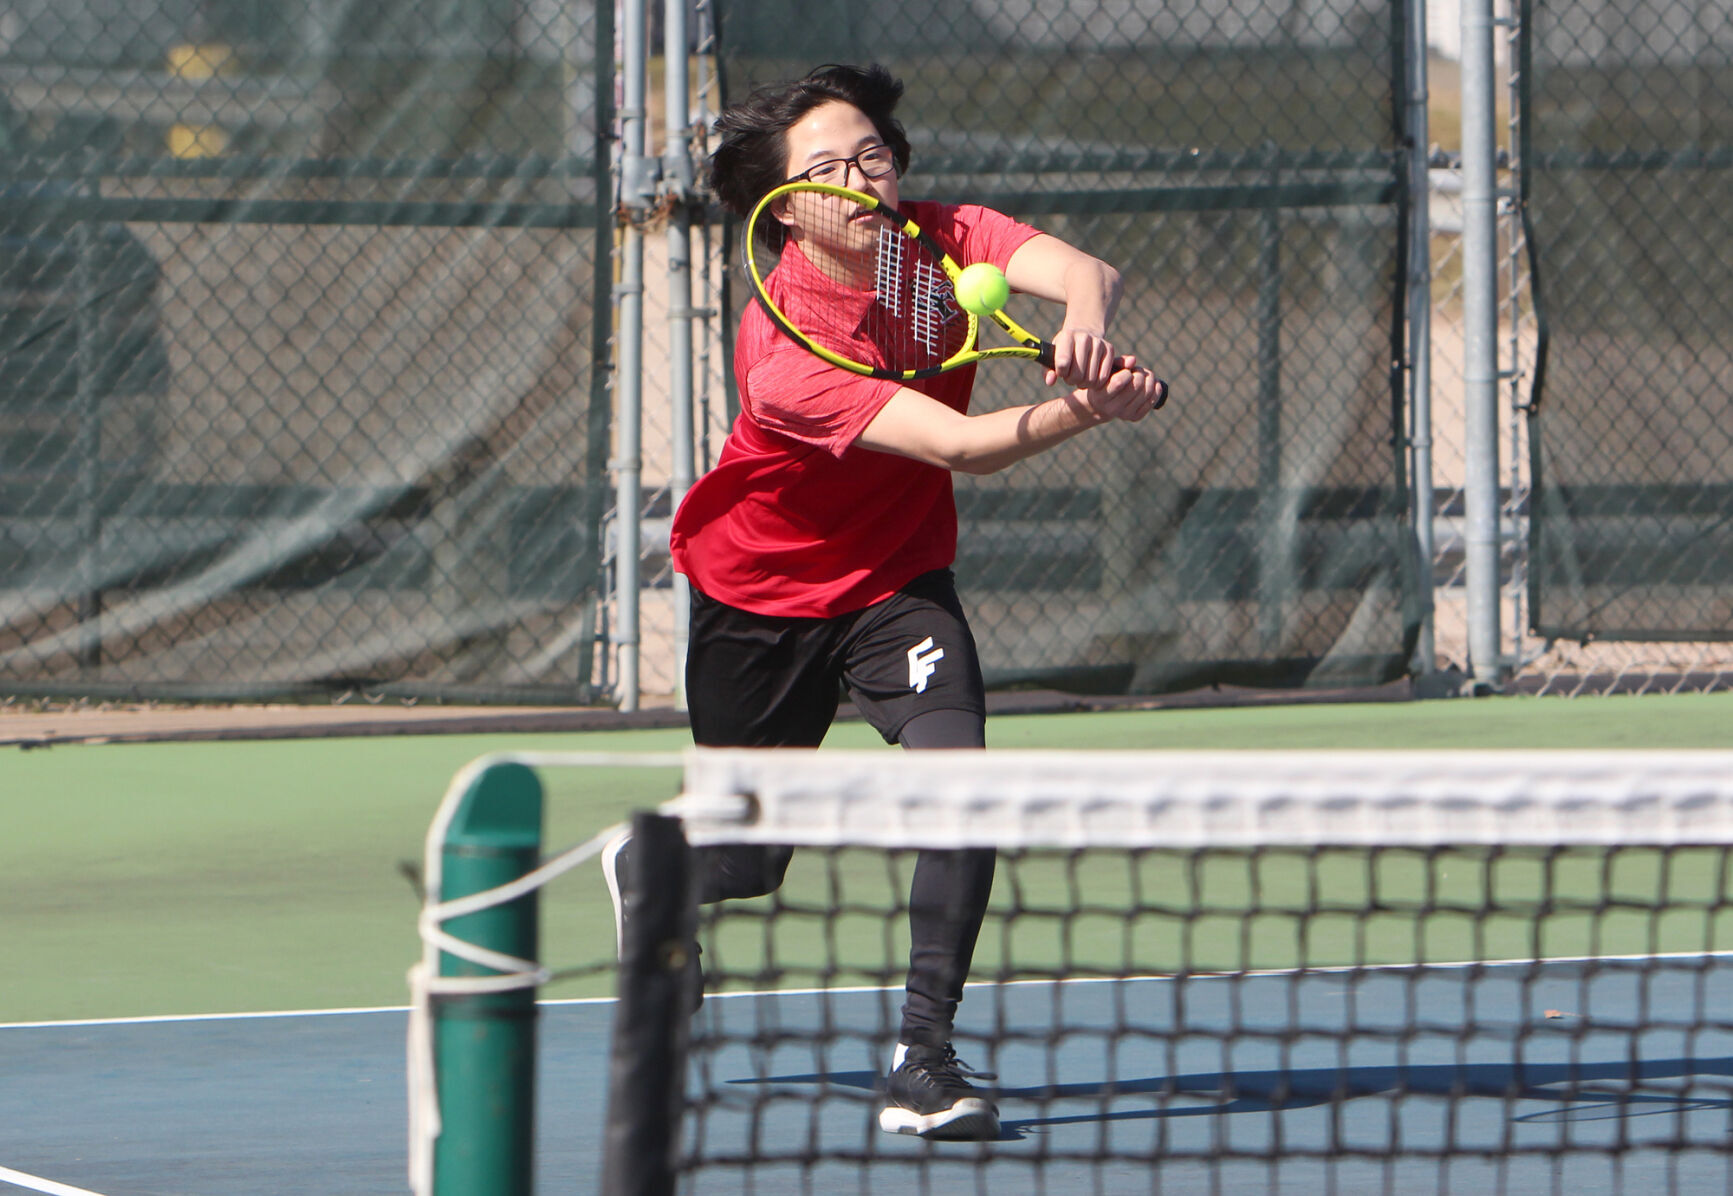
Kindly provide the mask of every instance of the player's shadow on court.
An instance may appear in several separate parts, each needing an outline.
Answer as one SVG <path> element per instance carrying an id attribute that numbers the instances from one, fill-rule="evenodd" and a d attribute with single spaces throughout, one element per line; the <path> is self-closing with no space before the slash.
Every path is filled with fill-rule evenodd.
<path id="1" fill-rule="evenodd" d="M 1581 1120 L 1733 1109 L 1733 1058 L 1601 1062 L 1382 1066 L 1204 1073 L 1024 1087 L 995 1087 L 991 1093 L 998 1101 L 1033 1102 L 1050 1109 L 1056 1102 L 1113 1101 L 1147 1095 L 1161 1098 L 1155 1108 L 1117 1108 L 1002 1120 L 1000 1140 L 1019 1140 L 1029 1131 L 1058 1125 L 1299 1110 L 1357 1098 L 1381 1096 L 1472 1098 L 1548 1103 L 1553 1107 L 1519 1114 L 1517 1121 Z M 737 1084 L 820 1085 L 873 1091 L 883 1078 L 870 1070 L 787 1075 L 730 1081 Z"/>

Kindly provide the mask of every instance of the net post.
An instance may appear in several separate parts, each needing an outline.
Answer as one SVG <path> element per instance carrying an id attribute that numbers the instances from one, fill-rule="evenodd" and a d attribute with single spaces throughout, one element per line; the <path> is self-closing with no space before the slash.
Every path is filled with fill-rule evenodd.
<path id="1" fill-rule="evenodd" d="M 694 933 L 696 909 L 690 873 L 691 854 L 678 819 L 641 812 L 633 817 L 631 852 L 625 881 L 631 913 L 623 937 L 612 1043 L 601 1190 L 604 1196 L 665 1196 L 672 1193 L 683 1100 L 691 1005 L 687 986 L 694 971 L 686 953 L 695 949 Z"/>
<path id="2" fill-rule="evenodd" d="M 441 995 L 432 1002 L 433 1036 L 441 1127 L 434 1154 L 434 1196 L 529 1196 L 533 1186 L 533 1163 L 536 1020 L 535 987 L 522 987 L 499 993 Z M 451 819 L 441 850 L 441 898 L 450 901 L 510 883 L 537 867 L 541 849 L 543 789 L 534 772 L 520 763 L 498 763 L 478 772 Z M 538 958 L 538 904 L 535 892 L 506 903 L 451 919 L 444 927 L 452 937 L 529 962 Z M 439 957 L 440 976 L 493 975 L 493 970 L 442 952 Z"/>

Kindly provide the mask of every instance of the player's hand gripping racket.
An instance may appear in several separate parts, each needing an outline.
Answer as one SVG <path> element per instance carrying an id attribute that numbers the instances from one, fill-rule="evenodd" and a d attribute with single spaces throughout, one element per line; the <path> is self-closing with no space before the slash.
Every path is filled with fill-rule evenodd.
<path id="1" fill-rule="evenodd" d="M 763 307 L 777 325 L 795 341 L 829 363 L 863 375 L 902 381 L 925 378 L 993 357 L 1031 359 L 1054 369 L 1054 346 L 1027 331 L 1002 310 L 1009 291 L 958 285 L 965 271 L 920 225 L 868 194 L 828 184 L 800 180 L 771 190 L 756 206 L 748 222 L 745 251 L 747 269 Z M 766 287 L 765 243 L 777 240 L 760 234 L 769 221 L 781 235 L 786 214 L 805 231 L 801 249 L 817 276 L 811 288 L 785 286 L 786 304 L 779 304 Z M 977 342 L 982 315 L 1000 328 L 1014 344 L 982 348 Z M 959 291 L 972 300 L 973 312 L 958 302 Z M 1157 407 L 1166 399 L 1166 384 L 1159 384 Z"/>

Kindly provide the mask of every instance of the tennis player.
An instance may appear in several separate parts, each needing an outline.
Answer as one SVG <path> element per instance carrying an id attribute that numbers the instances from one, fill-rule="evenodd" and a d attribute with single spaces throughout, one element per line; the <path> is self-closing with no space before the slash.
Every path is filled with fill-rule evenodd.
<path id="1" fill-rule="evenodd" d="M 1013 289 L 1065 305 L 1047 383 L 1064 391 L 1028 406 L 970 415 L 973 366 L 906 385 L 850 373 L 805 350 L 754 305 L 742 318 L 734 360 L 741 410 L 714 468 L 687 493 L 672 528 L 673 561 L 692 587 L 686 684 L 693 738 L 704 747 L 817 747 L 836 716 L 842 689 L 885 740 L 913 749 L 984 748 L 984 679 L 951 570 L 958 531 L 951 473 L 993 473 L 1090 430 L 1139 421 L 1165 398 L 1164 385 L 1128 355 L 1123 363 L 1106 333 L 1122 289 L 1115 269 L 1051 236 L 983 207 L 915 203 L 901 206 L 962 262 L 989 261 L 1003 269 Z M 721 115 L 708 178 L 721 203 L 742 218 L 781 183 L 801 178 L 855 188 L 896 207 L 911 147 L 893 112 L 904 88 L 884 68 L 831 65 L 793 82 L 762 88 Z M 938 1138 L 997 1138 L 998 1114 L 951 1047 L 952 1028 L 991 888 L 995 855 L 979 851 L 920 852 L 913 872 L 910 911 L 912 946 L 900 1035 L 886 1087 L 883 1129 Z M 769 233 L 782 257 L 767 282 L 782 309 L 798 321 L 800 304 L 838 301 L 811 264 L 826 249 L 790 210 Z M 701 901 L 754 897 L 779 887 L 791 850 L 743 847 L 709 851 L 700 864 Z M 610 850 L 607 869 L 619 908 L 618 853 Z"/>

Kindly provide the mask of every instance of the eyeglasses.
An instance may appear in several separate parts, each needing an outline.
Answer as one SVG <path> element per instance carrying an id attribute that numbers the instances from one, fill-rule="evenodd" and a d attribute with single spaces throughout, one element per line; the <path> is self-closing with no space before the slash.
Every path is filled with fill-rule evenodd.
<path id="1" fill-rule="evenodd" d="M 850 165 L 856 167 L 865 178 L 876 180 L 890 175 L 895 169 L 895 155 L 890 147 L 881 144 L 869 147 L 852 156 L 825 160 L 790 178 L 788 182 L 808 181 L 842 186 L 846 181 Z"/>

